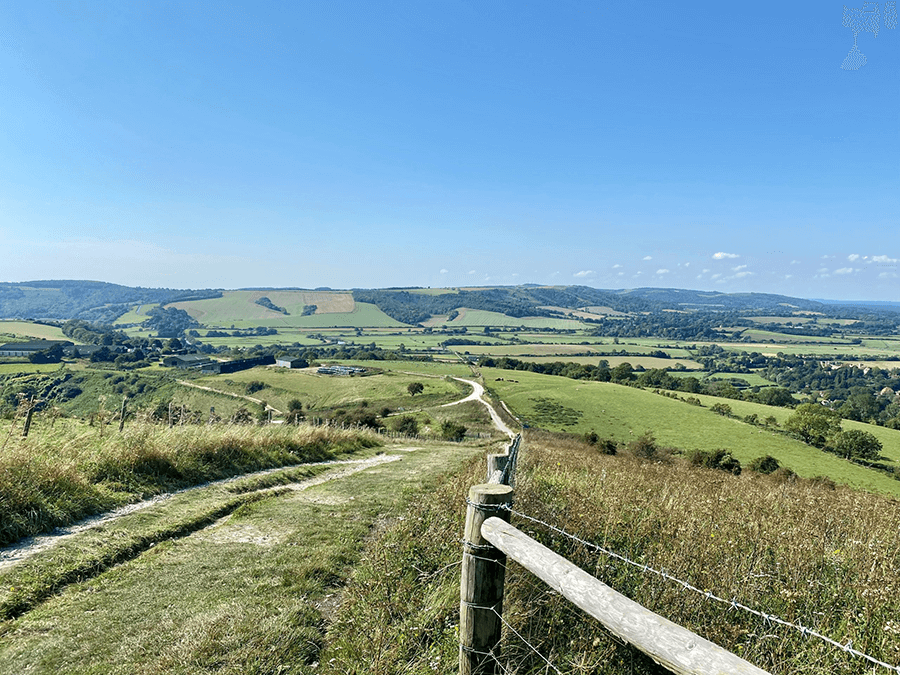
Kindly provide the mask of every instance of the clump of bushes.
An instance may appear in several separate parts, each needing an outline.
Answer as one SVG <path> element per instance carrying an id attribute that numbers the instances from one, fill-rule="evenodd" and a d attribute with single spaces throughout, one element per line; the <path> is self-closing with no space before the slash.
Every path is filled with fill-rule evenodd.
<path id="1" fill-rule="evenodd" d="M 733 457 L 729 451 L 725 449 L 718 449 L 709 451 L 696 450 L 690 454 L 689 460 L 692 465 L 697 466 L 725 471 L 734 475 L 740 475 L 742 469 L 739 460 Z"/>
<path id="2" fill-rule="evenodd" d="M 780 468 L 780 464 L 777 459 L 769 455 L 758 457 L 752 460 L 748 465 L 748 469 L 757 473 L 764 474 L 772 474 Z"/>
<path id="3" fill-rule="evenodd" d="M 597 433 L 593 430 L 584 434 L 584 441 L 589 445 L 596 448 L 601 454 L 608 455 L 615 455 L 618 449 L 618 445 L 613 439 L 601 439 Z"/>
<path id="4" fill-rule="evenodd" d="M 462 441 L 465 436 L 467 429 L 464 425 L 458 423 L 450 420 L 447 420 L 441 423 L 441 436 L 444 440 L 455 441 Z"/>
<path id="5" fill-rule="evenodd" d="M 393 426 L 394 430 L 408 436 L 416 436 L 419 432 L 419 424 L 415 417 L 408 415 L 400 416 Z"/>

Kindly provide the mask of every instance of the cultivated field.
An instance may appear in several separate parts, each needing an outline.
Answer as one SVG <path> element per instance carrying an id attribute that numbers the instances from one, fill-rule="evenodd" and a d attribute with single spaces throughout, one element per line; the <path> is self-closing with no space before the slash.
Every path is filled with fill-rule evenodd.
<path id="1" fill-rule="evenodd" d="M 436 327 L 443 325 L 451 328 L 464 326 L 469 327 L 481 327 L 486 326 L 540 328 L 569 329 L 580 329 L 585 325 L 579 321 L 571 319 L 557 319 L 542 317 L 512 317 L 496 312 L 463 308 L 457 308 L 459 315 L 451 321 L 444 317 L 434 317 L 423 325 Z"/>
<path id="2" fill-rule="evenodd" d="M 186 310 L 193 318 L 206 327 L 225 328 L 231 327 L 244 328 L 259 326 L 272 327 L 321 327 L 340 326 L 361 327 L 402 326 L 373 305 L 366 303 L 355 303 L 351 294 L 347 292 L 258 290 L 260 291 L 226 291 L 221 298 L 197 300 L 174 303 L 169 306 Z M 268 297 L 273 304 L 288 310 L 288 315 L 267 308 L 255 302 L 262 297 Z M 304 307 L 317 306 L 314 314 L 303 316 Z"/>
<path id="3" fill-rule="evenodd" d="M 63 334 L 61 329 L 56 327 L 25 321 L 0 320 L 0 341 L 4 342 L 28 339 L 67 340 L 68 338 Z"/>

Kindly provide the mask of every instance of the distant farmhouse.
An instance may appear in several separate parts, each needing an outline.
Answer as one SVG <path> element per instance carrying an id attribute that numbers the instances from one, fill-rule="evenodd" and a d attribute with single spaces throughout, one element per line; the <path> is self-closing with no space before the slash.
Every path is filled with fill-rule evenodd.
<path id="1" fill-rule="evenodd" d="M 73 345 L 71 341 L 49 340 L 37 340 L 23 343 L 8 343 L 0 346 L 0 357 L 4 356 L 11 357 L 27 357 L 39 352 L 58 346 L 65 348 Z"/>
<path id="2" fill-rule="evenodd" d="M 300 357 L 289 357 L 285 356 L 276 358 L 275 363 L 276 367 L 280 367 L 292 369 L 303 368 L 308 367 L 308 362 L 304 359 Z"/>

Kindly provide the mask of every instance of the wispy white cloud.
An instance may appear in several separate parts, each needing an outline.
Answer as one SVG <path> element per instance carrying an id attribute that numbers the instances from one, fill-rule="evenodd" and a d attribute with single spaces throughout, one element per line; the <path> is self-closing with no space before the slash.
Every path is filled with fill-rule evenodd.
<path id="1" fill-rule="evenodd" d="M 574 277 L 582 278 L 594 275 L 596 273 L 592 270 L 583 270 L 573 274 Z"/>
<path id="2" fill-rule="evenodd" d="M 733 278 L 737 279 L 744 278 L 750 276 L 751 276 L 755 273 L 748 271 L 741 271 L 734 275 Z"/>
<path id="3" fill-rule="evenodd" d="M 476 270 L 473 269 L 468 272 L 469 275 L 473 275 L 476 274 Z"/>
<path id="4" fill-rule="evenodd" d="M 881 272 L 878 276 L 883 279 L 889 279 L 898 278 L 898 274 L 895 272 Z"/>
<path id="5" fill-rule="evenodd" d="M 876 256 L 872 256 L 872 261 L 883 264 L 894 264 L 900 262 L 900 259 L 895 258 L 891 258 L 886 255 L 880 255 Z"/>
<path id="6" fill-rule="evenodd" d="M 747 268 L 747 265 L 740 265 L 733 268 L 732 267 L 732 271 L 738 272 Z"/>
<path id="7" fill-rule="evenodd" d="M 648 261 L 652 260 L 652 256 L 651 256 L 648 255 L 643 258 L 644 261 Z"/>
<path id="8" fill-rule="evenodd" d="M 656 270 L 656 275 L 664 275 L 670 273 L 670 270 L 663 268 Z"/>
<path id="9" fill-rule="evenodd" d="M 444 268 L 443 267 L 440 271 L 440 274 L 447 274 L 448 272 L 448 270 Z"/>
<path id="10" fill-rule="evenodd" d="M 622 265 L 620 264 L 614 264 L 612 267 L 612 269 L 618 269 L 622 267 Z"/>
<path id="11" fill-rule="evenodd" d="M 722 276 L 721 274 L 717 273 L 718 274 L 713 274 L 710 278 L 713 280 L 715 280 Z"/>
<path id="12" fill-rule="evenodd" d="M 854 272 L 854 268 L 850 267 L 842 267 L 844 268 L 835 269 L 834 274 L 843 275 L 851 274 Z"/>
<path id="13" fill-rule="evenodd" d="M 849 256 L 848 254 L 848 259 L 850 262 L 854 262 L 860 258 L 860 254 L 850 254 Z"/>
<path id="14" fill-rule="evenodd" d="M 720 251 L 713 254 L 712 258 L 717 260 L 728 259 L 733 259 L 741 256 L 738 254 L 723 252 Z"/>
<path id="15" fill-rule="evenodd" d="M 818 274 L 827 274 L 829 273 L 829 269 L 823 267 L 818 270 Z"/>
<path id="16" fill-rule="evenodd" d="M 802 263 L 798 260 L 792 260 L 790 264 L 793 265 L 797 265 Z"/>

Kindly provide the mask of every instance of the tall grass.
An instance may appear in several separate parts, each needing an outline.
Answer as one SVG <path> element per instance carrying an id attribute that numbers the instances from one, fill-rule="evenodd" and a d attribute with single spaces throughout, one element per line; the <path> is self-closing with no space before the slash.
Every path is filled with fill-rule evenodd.
<path id="1" fill-rule="evenodd" d="M 67 424 L 45 429 L 26 438 L 12 436 L 0 455 L 0 546 L 148 496 L 247 472 L 332 458 L 337 453 L 378 445 L 379 441 L 373 434 L 329 428 L 284 425 L 259 427 L 230 425 L 165 427 L 144 422 L 129 425 L 122 434 L 110 433 L 100 436 L 98 428 Z"/>
<path id="2" fill-rule="evenodd" d="M 516 492 L 515 509 L 724 597 L 803 625 L 891 664 L 900 664 L 900 503 L 893 499 L 808 480 L 788 480 L 746 472 L 738 477 L 670 457 L 661 462 L 625 455 L 605 456 L 581 442 L 550 434 L 531 433 L 526 439 Z M 457 623 L 459 542 L 467 480 L 455 480 L 410 514 L 375 545 L 350 586 L 328 655 L 342 665 L 335 672 L 409 673 L 452 672 L 456 656 L 454 627 Z M 610 559 L 514 515 L 511 522 L 639 603 L 719 644 L 776 675 L 803 673 L 857 675 L 872 672 L 872 665 L 813 638 L 682 590 L 682 586 Z M 662 672 L 647 658 L 612 638 L 603 628 L 513 562 L 508 564 L 504 617 L 516 630 L 563 672 L 610 675 L 625 672 L 641 675 Z M 505 631 L 502 661 L 510 673 L 546 673 L 546 663 L 513 633 Z M 361 646 L 355 630 L 376 641 L 381 655 L 378 666 L 368 670 L 354 664 L 350 655 Z M 481 461 L 466 477 L 472 482 L 484 480 Z"/>

